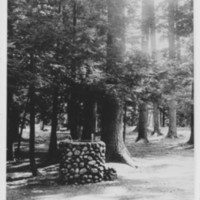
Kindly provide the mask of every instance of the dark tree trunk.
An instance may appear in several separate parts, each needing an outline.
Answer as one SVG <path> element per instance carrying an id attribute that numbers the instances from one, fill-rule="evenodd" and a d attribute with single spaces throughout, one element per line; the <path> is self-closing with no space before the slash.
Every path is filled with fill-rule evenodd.
<path id="1" fill-rule="evenodd" d="M 30 147 L 29 145 L 30 153 L 30 165 L 33 176 L 37 176 L 38 170 L 37 172 L 37 167 L 35 161 L 35 89 L 33 85 L 31 85 L 30 88 L 30 134 L 29 143 Z"/>
<path id="2" fill-rule="evenodd" d="M 137 142 L 142 139 L 143 140 L 148 143 L 147 134 L 147 129 L 148 115 L 147 117 L 148 111 L 147 104 L 145 103 L 141 103 L 139 107 L 139 117 L 138 132 L 138 136 L 136 140 L 136 142 Z"/>
<path id="3" fill-rule="evenodd" d="M 193 113 L 194 108 L 192 107 L 194 107 L 192 104 L 191 108 L 192 106 L 191 119 L 191 133 L 190 138 L 188 142 L 188 144 L 193 145 L 194 145 L 194 111 Z"/>
<path id="4" fill-rule="evenodd" d="M 129 153 L 124 144 L 123 139 L 123 109 L 120 104 L 119 97 L 116 95 L 110 94 L 106 94 L 105 100 L 102 106 L 103 113 L 102 114 L 102 139 L 106 144 L 106 161 L 121 162 L 126 163 L 132 166 L 134 166 L 133 160 L 131 158 Z M 125 48 L 125 23 L 124 10 L 125 6 L 124 1 L 118 0 L 112 1 L 114 0 L 107 0 L 108 14 L 108 21 L 109 27 L 107 41 L 107 71 L 112 73 L 117 72 L 114 70 L 119 69 L 119 64 L 123 62 L 124 58 Z"/>
<path id="5" fill-rule="evenodd" d="M 165 127 L 165 121 L 166 117 L 165 113 L 165 109 L 163 109 L 163 127 Z"/>
<path id="6" fill-rule="evenodd" d="M 152 133 L 153 136 L 156 132 L 157 134 L 158 135 L 162 135 L 160 129 L 160 121 L 159 112 L 158 103 L 156 102 L 154 102 L 153 107 L 154 111 L 153 115 L 154 123 L 154 129 Z"/>
<path id="7" fill-rule="evenodd" d="M 169 138 L 177 138 L 177 134 L 176 121 L 176 100 L 172 98 L 169 102 L 169 130 L 167 136 Z"/>
<path id="8" fill-rule="evenodd" d="M 192 85 L 192 93 L 191 97 L 192 101 L 191 110 L 191 133 L 190 138 L 188 142 L 188 144 L 189 144 L 193 145 L 194 143 L 194 106 L 193 102 L 194 96 L 194 82 Z"/>
<path id="9" fill-rule="evenodd" d="M 40 122 L 40 130 L 42 130 L 43 131 L 45 127 L 45 124 L 43 119 L 41 119 Z"/>
<path id="10" fill-rule="evenodd" d="M 57 140 L 57 134 L 56 136 L 57 127 L 58 119 L 57 121 L 58 107 L 58 87 L 55 87 L 53 97 L 53 106 L 52 117 L 51 122 L 52 120 L 51 129 L 51 134 L 49 148 L 47 161 L 50 162 L 56 162 L 58 161 L 58 157 Z"/>
<path id="11" fill-rule="evenodd" d="M 12 95 L 10 94 L 8 94 L 8 100 L 7 111 L 8 115 L 7 116 L 7 160 L 13 160 L 14 158 L 14 143 L 17 139 L 19 131 L 19 121 L 20 117 L 19 116 L 19 112 L 17 106 L 13 101 Z"/>
<path id="12" fill-rule="evenodd" d="M 123 141 L 123 110 L 122 106 L 119 101 L 116 97 L 111 95 L 107 95 L 102 106 L 102 135 L 101 139 L 106 143 L 106 161 L 109 162 L 119 162 L 126 163 L 132 166 L 134 166 L 133 160 L 132 160 L 128 151 Z"/>
<path id="13" fill-rule="evenodd" d="M 126 102 L 124 106 L 124 110 L 123 123 L 123 139 L 125 143 L 126 135 L 126 131 L 127 117 L 127 109 Z"/>
<path id="14" fill-rule="evenodd" d="M 77 140 L 80 139 L 79 130 L 78 130 L 79 128 L 80 106 L 78 101 L 76 95 L 74 95 L 73 92 L 68 103 L 68 118 L 70 133 L 73 140 Z"/>
<path id="15" fill-rule="evenodd" d="M 91 135 L 92 133 L 95 134 L 96 130 L 95 131 L 96 127 L 96 114 L 97 110 L 95 109 L 97 109 L 95 100 L 90 96 L 92 95 L 89 95 L 86 99 L 84 103 L 84 124 L 83 129 L 82 140 L 91 140 Z"/>
<path id="16" fill-rule="evenodd" d="M 25 109 L 22 120 L 20 130 L 20 132 L 18 136 L 18 144 L 17 148 L 16 155 L 18 158 L 20 156 L 20 152 L 21 140 L 24 127 L 26 119 L 27 111 L 28 109 L 29 97 L 28 97 L 26 102 Z"/>

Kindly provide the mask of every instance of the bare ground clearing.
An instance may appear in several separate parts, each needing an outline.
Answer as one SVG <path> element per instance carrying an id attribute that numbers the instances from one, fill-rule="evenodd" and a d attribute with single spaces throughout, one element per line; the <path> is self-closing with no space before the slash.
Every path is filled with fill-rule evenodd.
<path id="1" fill-rule="evenodd" d="M 178 128 L 178 139 L 171 140 L 165 138 L 167 128 L 162 128 L 163 136 L 149 136 L 150 144 L 145 144 L 141 142 L 135 144 L 136 133 L 129 132 L 134 128 L 129 128 L 126 139 L 126 144 L 134 159 L 137 167 L 133 168 L 123 164 L 107 163 L 118 171 L 118 179 L 114 181 L 83 185 L 75 185 L 71 186 L 63 185 L 59 185 L 56 178 L 58 177 L 56 170 L 57 165 L 45 168 L 40 168 L 41 176 L 34 178 L 30 177 L 31 173 L 26 170 L 26 173 L 20 172 L 19 167 L 20 163 L 8 163 L 8 175 L 7 190 L 7 200 L 23 200 L 27 199 L 46 200 L 64 199 L 73 200 L 105 200 L 109 199 L 114 200 L 188 200 L 194 200 L 194 152 L 192 147 L 185 144 L 189 138 L 190 132 L 189 128 Z M 49 131 L 44 132 L 38 132 L 36 137 L 38 141 L 37 147 L 38 155 L 43 155 L 44 157 L 48 146 Z M 24 152 L 27 148 L 27 141 L 24 139 Z M 60 139 L 64 138 L 64 134 L 59 132 L 59 137 Z M 24 137 L 26 140 L 28 132 L 25 132 Z M 28 163 L 28 159 L 26 164 L 22 163 L 20 164 L 27 165 Z"/>

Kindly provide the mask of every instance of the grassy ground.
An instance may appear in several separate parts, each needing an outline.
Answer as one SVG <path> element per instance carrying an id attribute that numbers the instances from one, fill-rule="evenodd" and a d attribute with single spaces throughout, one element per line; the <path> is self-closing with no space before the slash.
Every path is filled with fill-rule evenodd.
<path id="1" fill-rule="evenodd" d="M 67 199 L 70 200 L 108 200 L 106 199 L 116 200 L 190 200 L 194 199 L 194 155 L 193 148 L 190 146 L 185 144 L 189 138 L 190 132 L 189 128 L 178 128 L 178 139 L 166 139 L 167 128 L 162 128 L 163 136 L 149 136 L 150 144 L 144 144 L 143 142 L 135 143 L 135 141 L 137 134 L 132 132 L 133 128 L 127 128 L 126 144 L 135 162 L 136 167 L 132 168 L 124 164 L 108 163 L 106 164 L 116 169 L 118 174 L 118 179 L 114 181 L 104 182 L 93 184 L 81 185 L 77 186 L 59 185 L 57 181 L 58 175 L 57 170 L 59 165 L 55 165 L 39 169 L 41 175 L 36 178 L 31 177 L 31 174 L 28 168 L 28 159 L 10 163 L 7 163 L 7 180 L 7 199 L 10 200 L 26 200 L 34 199 L 43 200 Z M 44 158 L 48 149 L 49 129 L 43 133 L 38 129 L 36 136 L 37 142 L 36 147 L 37 151 L 37 155 Z M 26 130 L 24 135 L 23 148 L 23 156 L 27 156 L 27 148 L 28 130 Z M 63 131 L 58 133 L 59 140 L 65 139 L 65 134 Z"/>

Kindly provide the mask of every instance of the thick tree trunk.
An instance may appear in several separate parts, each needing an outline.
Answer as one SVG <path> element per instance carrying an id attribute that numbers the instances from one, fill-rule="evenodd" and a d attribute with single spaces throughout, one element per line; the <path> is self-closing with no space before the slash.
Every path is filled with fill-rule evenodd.
<path id="1" fill-rule="evenodd" d="M 37 176 L 37 172 L 38 173 L 35 161 L 35 89 L 33 85 L 31 85 L 30 88 L 30 136 L 29 141 L 30 157 L 30 166 L 33 176 Z"/>
<path id="2" fill-rule="evenodd" d="M 97 113 L 96 109 L 96 107 L 97 109 L 95 100 L 91 97 L 91 95 L 90 94 L 86 99 L 84 103 L 84 125 L 83 129 L 82 140 L 91 140 L 91 135 L 92 133 L 95 134 L 96 130 L 95 131 L 96 127 L 96 111 Z"/>
<path id="3" fill-rule="evenodd" d="M 159 135 L 162 135 L 160 129 L 160 121 L 159 110 L 157 102 L 154 102 L 153 107 L 154 111 L 153 115 L 154 123 L 154 129 L 152 133 L 153 136 L 156 132 L 158 136 Z"/>
<path id="4" fill-rule="evenodd" d="M 107 95 L 105 98 L 104 104 L 102 106 L 103 113 L 102 114 L 102 135 L 101 139 L 106 143 L 106 161 L 109 162 L 120 162 L 130 164 L 128 165 L 134 166 L 134 163 L 123 141 L 123 109 L 119 101 L 116 97 L 111 95 Z"/>
<path id="5" fill-rule="evenodd" d="M 56 136 L 57 127 L 58 119 L 57 121 L 58 105 L 58 89 L 57 87 L 54 89 L 53 102 L 52 120 L 50 121 L 52 121 L 51 128 L 51 134 L 49 148 L 47 161 L 50 162 L 56 162 L 58 161 L 58 157 L 57 140 L 57 134 Z"/>
<path id="6" fill-rule="evenodd" d="M 173 97 L 169 102 L 169 130 L 167 136 L 169 138 L 177 138 L 177 134 L 176 121 L 176 101 Z"/>
<path id="7" fill-rule="evenodd" d="M 145 103 L 141 103 L 139 107 L 139 117 L 138 132 L 138 136 L 136 140 L 136 142 L 137 142 L 142 139 L 143 140 L 148 143 L 147 134 L 147 130 L 148 112 L 147 104 Z"/>

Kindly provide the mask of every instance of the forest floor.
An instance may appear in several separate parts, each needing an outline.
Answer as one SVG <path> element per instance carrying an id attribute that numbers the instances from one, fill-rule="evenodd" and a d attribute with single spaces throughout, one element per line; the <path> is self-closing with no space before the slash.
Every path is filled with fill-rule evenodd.
<path id="1" fill-rule="evenodd" d="M 186 144 L 189 138 L 190 134 L 189 128 L 178 128 L 178 139 L 166 139 L 167 128 L 161 128 L 163 136 L 149 136 L 150 143 L 146 144 L 142 142 L 135 143 L 137 133 L 132 133 L 133 127 L 127 128 L 126 144 L 135 162 L 136 167 L 132 168 L 124 164 L 107 163 L 108 166 L 116 169 L 118 176 L 118 180 L 102 182 L 93 184 L 79 185 L 59 185 L 57 180 L 58 176 L 58 164 L 46 167 L 39 168 L 40 176 L 34 178 L 27 167 L 29 163 L 27 158 L 7 163 L 7 200 L 28 200 L 32 199 L 37 200 L 65 200 L 63 199 L 72 200 L 135 200 L 194 200 L 194 177 L 195 173 L 194 156 L 194 150 L 192 146 Z M 36 145 L 37 157 L 44 158 L 48 149 L 48 145 L 50 129 L 47 128 L 47 131 L 39 131 L 38 127 L 36 137 Z M 23 156 L 26 157 L 28 148 L 28 130 L 24 130 L 22 146 L 23 152 Z M 64 139 L 66 135 L 64 132 L 60 131 L 58 135 L 59 140 Z"/>

